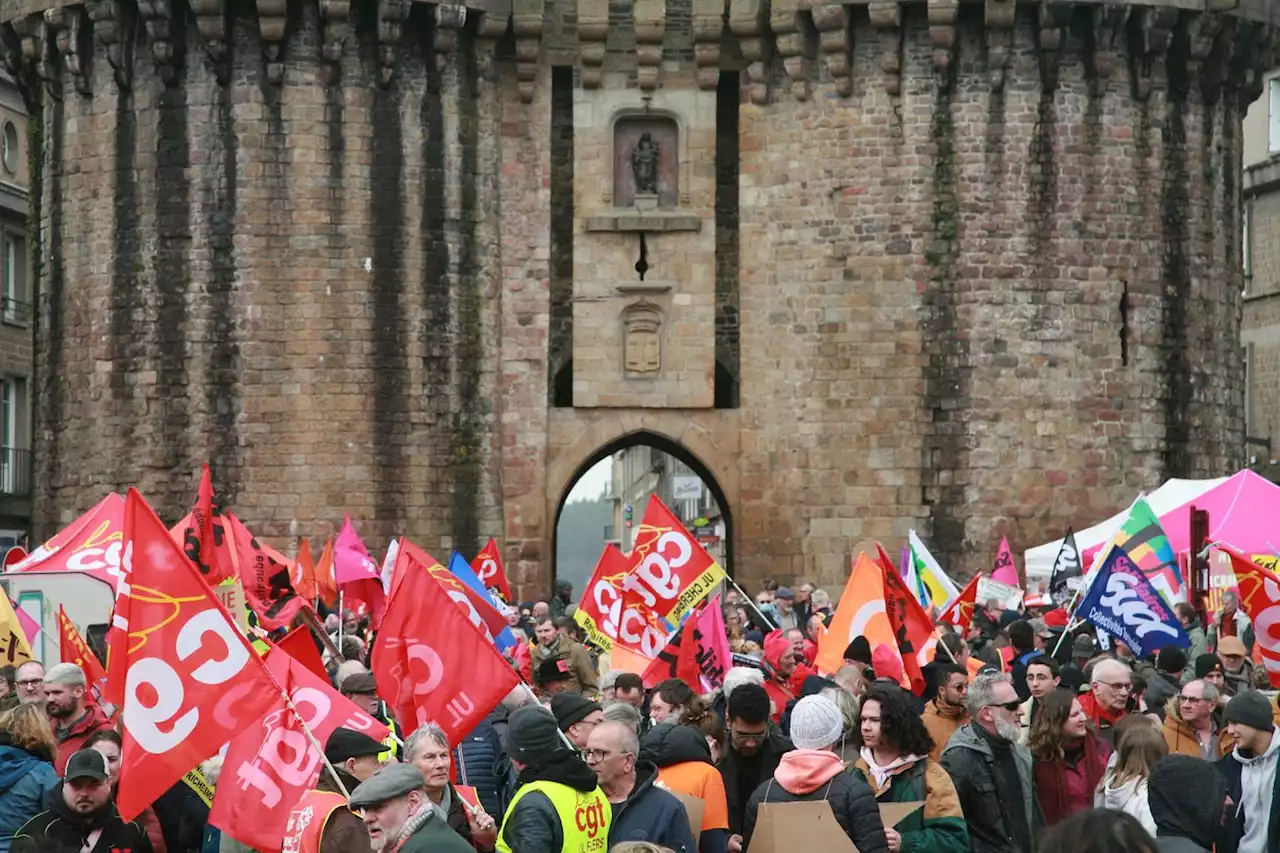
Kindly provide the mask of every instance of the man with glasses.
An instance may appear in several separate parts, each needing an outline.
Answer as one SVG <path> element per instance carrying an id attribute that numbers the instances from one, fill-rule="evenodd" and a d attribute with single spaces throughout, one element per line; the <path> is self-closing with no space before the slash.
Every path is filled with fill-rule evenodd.
<path id="1" fill-rule="evenodd" d="M 639 759 L 639 741 L 634 731 L 621 723 L 607 722 L 594 727 L 588 738 L 588 747 L 582 752 L 588 765 L 596 774 L 600 786 L 612 808 L 612 821 L 609 828 L 608 847 L 624 842 L 649 842 L 679 853 L 697 853 L 689 817 L 682 803 L 671 793 L 654 785 L 658 775 L 656 766 L 651 762 Z"/>
<path id="2" fill-rule="evenodd" d="M 764 687 L 751 683 L 738 685 L 727 698 L 725 715 L 729 737 L 729 747 L 721 759 L 719 767 L 724 782 L 729 818 L 729 853 L 741 853 L 743 824 L 747 805 L 751 796 L 762 783 L 773 777 L 783 755 L 793 749 L 793 744 L 770 722 L 770 698 Z"/>
<path id="3" fill-rule="evenodd" d="M 1056 661 L 1045 654 L 1034 658 L 1027 664 L 1025 680 L 1030 696 L 1022 705 L 1020 710 L 1021 716 L 1019 743 L 1026 745 L 1029 734 L 1029 730 L 1037 707 L 1037 703 L 1058 687 L 1061 681 L 1060 669 Z"/>
<path id="4" fill-rule="evenodd" d="M 18 668 L 16 676 L 16 683 L 19 702 L 25 704 L 38 704 L 43 706 L 45 702 L 45 694 L 43 684 L 45 670 L 42 663 L 35 661 L 28 661 Z"/>
<path id="5" fill-rule="evenodd" d="M 1020 732 L 1020 701 L 1009 675 L 1004 673 L 982 673 L 971 683 L 966 699 L 971 722 L 957 730 L 943 751 L 940 762 L 952 778 L 968 825 L 971 850 L 983 853 L 1031 853 L 1034 839 L 1043 822 L 1035 797 L 1031 756 L 1027 748 L 1017 743 Z"/>
<path id="6" fill-rule="evenodd" d="M 604 721 L 603 709 L 600 704 L 587 699 L 580 694 L 566 691 L 551 698 L 550 709 L 555 717 L 560 729 L 577 749 L 582 750 L 587 746 L 589 734 L 598 725 Z"/>
<path id="7" fill-rule="evenodd" d="M 1114 746 L 1113 727 L 1129 712 L 1129 701 L 1133 691 L 1132 672 L 1129 667 L 1117 660 L 1107 659 L 1094 664 L 1090 682 L 1090 692 L 1079 697 L 1081 707 L 1093 723 L 1098 734 Z"/>
<path id="8" fill-rule="evenodd" d="M 1196 679 L 1182 686 L 1179 695 L 1167 705 L 1163 732 L 1170 754 L 1182 754 L 1213 762 L 1223 757 L 1230 751 L 1234 744 L 1226 729 L 1217 719 L 1216 709 L 1220 691 L 1207 681 Z"/>

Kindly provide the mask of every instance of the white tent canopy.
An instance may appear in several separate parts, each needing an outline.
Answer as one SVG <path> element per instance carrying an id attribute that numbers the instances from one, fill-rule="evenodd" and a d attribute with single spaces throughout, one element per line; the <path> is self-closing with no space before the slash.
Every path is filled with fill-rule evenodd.
<path id="1" fill-rule="evenodd" d="M 1197 498 L 1226 481 L 1227 477 L 1213 479 L 1195 480 L 1171 479 L 1152 492 L 1145 496 L 1154 513 L 1158 517 Z M 1025 577 L 1047 580 L 1051 575 L 1054 563 L 1063 543 L 1063 538 L 1024 551 Z M 1127 506 L 1121 512 L 1087 529 L 1075 532 L 1076 543 L 1082 555 L 1091 548 L 1105 544 L 1123 524 L 1130 512 Z"/>

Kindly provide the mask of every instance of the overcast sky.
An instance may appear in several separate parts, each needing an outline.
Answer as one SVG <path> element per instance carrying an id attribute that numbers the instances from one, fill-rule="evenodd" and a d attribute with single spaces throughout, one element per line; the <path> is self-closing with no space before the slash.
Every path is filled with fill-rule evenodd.
<path id="1" fill-rule="evenodd" d="M 585 473 L 576 483 L 570 493 L 568 500 L 572 501 L 583 500 L 593 500 L 599 497 L 609 483 L 611 472 L 611 457 L 605 457 Z"/>

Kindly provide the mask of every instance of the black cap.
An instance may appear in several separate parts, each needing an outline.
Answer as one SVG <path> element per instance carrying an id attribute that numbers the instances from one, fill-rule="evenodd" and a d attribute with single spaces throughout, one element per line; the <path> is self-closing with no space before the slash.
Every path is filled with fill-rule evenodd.
<path id="1" fill-rule="evenodd" d="M 1186 668 L 1187 660 L 1185 652 L 1175 646 L 1167 646 L 1159 651 L 1156 661 L 1156 666 L 1159 671 L 1173 674 L 1180 673 Z"/>
<path id="2" fill-rule="evenodd" d="M 325 757 L 331 764 L 339 764 L 349 759 L 380 755 L 391 748 L 375 740 L 368 735 L 345 727 L 341 727 L 334 730 L 328 738 L 325 745 Z"/>
<path id="3" fill-rule="evenodd" d="M 79 750 L 72 755 L 68 761 L 65 769 L 64 780 L 69 781 L 76 779 L 86 778 L 104 782 L 110 776 L 107 761 L 104 755 L 95 749 L 89 748 Z"/>
<path id="4" fill-rule="evenodd" d="M 579 693 L 565 692 L 552 697 L 550 705 L 551 712 L 555 717 L 559 727 L 562 731 L 566 731 L 574 724 L 583 720 L 592 713 L 602 710 L 602 706 L 598 703 L 587 699 Z"/>
<path id="5" fill-rule="evenodd" d="M 554 657 L 543 660 L 539 666 L 535 675 L 537 683 L 541 685 L 563 680 L 570 680 L 573 676 L 567 661 L 562 658 Z"/>
<path id="6" fill-rule="evenodd" d="M 867 664 L 871 663 L 871 653 L 870 644 L 865 636 L 860 636 L 854 638 L 847 646 L 843 654 L 843 660 L 852 660 Z"/>
<path id="7" fill-rule="evenodd" d="M 365 695 L 377 693 L 376 682 L 374 674 L 366 672 L 357 672 L 346 677 L 341 684 L 341 693 L 352 695 Z"/>
<path id="8" fill-rule="evenodd" d="M 1214 672 L 1225 675 L 1225 671 L 1220 659 L 1216 654 L 1211 653 L 1207 653 L 1198 656 L 1195 661 L 1195 677 L 1199 679 L 1203 678 L 1209 674 Z"/>

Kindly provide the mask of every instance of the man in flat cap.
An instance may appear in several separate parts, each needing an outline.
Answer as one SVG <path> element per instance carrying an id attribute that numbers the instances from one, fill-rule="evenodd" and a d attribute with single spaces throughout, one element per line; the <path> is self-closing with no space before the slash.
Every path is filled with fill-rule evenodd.
<path id="1" fill-rule="evenodd" d="M 387 763 L 390 759 L 403 760 L 403 741 L 398 723 L 388 711 L 384 703 L 378 694 L 375 676 L 370 671 L 351 673 L 343 679 L 340 686 L 341 693 L 349 699 L 361 709 L 388 727 L 390 733 L 384 742 L 389 749 L 380 759 L 381 763 Z"/>
<path id="2" fill-rule="evenodd" d="M 371 853 L 370 837 L 361 820 L 349 807 L 346 795 L 379 769 L 379 756 L 389 748 L 365 734 L 348 728 L 337 728 L 328 738 L 325 745 L 325 756 L 337 774 L 336 779 L 327 769 L 322 769 L 316 788 L 305 793 L 290 813 L 282 846 L 285 851 L 306 851 L 310 853 Z"/>
<path id="3" fill-rule="evenodd" d="M 363 819 L 374 853 L 474 853 L 474 849 L 448 825 L 446 820 L 428 799 L 423 776 L 417 768 L 409 764 L 395 764 L 387 766 L 358 786 L 351 794 L 351 807 L 363 809 Z"/>

